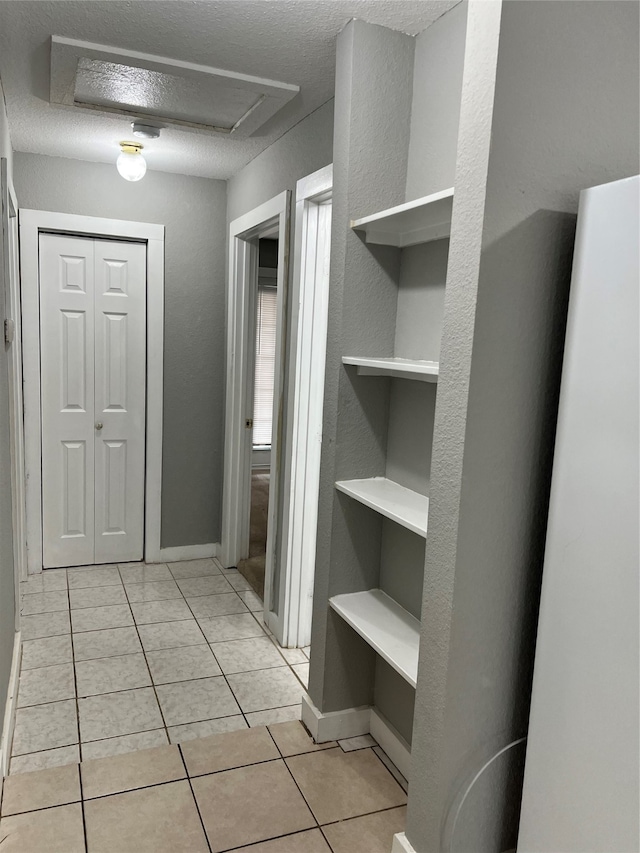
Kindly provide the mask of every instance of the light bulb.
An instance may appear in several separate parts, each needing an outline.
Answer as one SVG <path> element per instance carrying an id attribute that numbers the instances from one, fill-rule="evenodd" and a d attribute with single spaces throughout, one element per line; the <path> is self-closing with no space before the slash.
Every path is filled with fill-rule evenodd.
<path id="1" fill-rule="evenodd" d="M 146 172 L 147 166 L 146 161 L 141 153 L 142 146 L 138 144 L 126 143 L 121 143 L 121 152 L 117 159 L 116 164 L 119 174 L 125 179 L 132 182 L 137 181 L 143 178 Z"/>

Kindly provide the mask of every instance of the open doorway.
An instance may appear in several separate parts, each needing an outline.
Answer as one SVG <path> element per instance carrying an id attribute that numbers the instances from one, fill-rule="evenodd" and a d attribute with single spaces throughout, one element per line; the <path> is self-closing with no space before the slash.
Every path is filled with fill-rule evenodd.
<path id="1" fill-rule="evenodd" d="M 268 627 L 277 634 L 278 618 L 273 586 L 278 520 L 278 497 L 283 421 L 284 359 L 284 319 L 286 312 L 286 298 L 290 194 L 286 191 L 232 222 L 230 226 L 227 343 L 227 382 L 222 533 L 220 559 L 225 567 L 237 566 L 245 571 L 250 583 L 263 581 L 264 620 Z M 261 554 L 251 553 L 252 497 L 256 499 L 254 518 L 255 545 L 264 545 L 264 566 L 261 572 L 262 558 L 252 567 L 250 562 Z M 254 457 L 263 470 L 263 478 L 251 477 Z M 257 348 L 258 332 L 265 334 L 259 363 Z M 268 268 L 265 254 L 269 251 L 275 252 L 276 261 Z M 264 326 L 259 331 L 259 310 L 264 312 Z M 266 538 L 263 532 L 266 505 Z M 265 267 L 260 258 L 260 243 Z M 262 374 L 257 382 L 256 369 Z M 268 466 L 268 481 L 264 476 Z"/>
<path id="2" fill-rule="evenodd" d="M 276 360 L 278 239 L 264 238 L 258 242 L 259 263 L 255 304 L 255 334 L 253 380 L 251 471 L 251 487 L 248 556 L 238 562 L 238 569 L 251 585 L 254 591 L 264 600 L 265 567 L 267 548 L 268 516 L 270 488 L 270 473 L 273 427 L 273 403 Z"/>

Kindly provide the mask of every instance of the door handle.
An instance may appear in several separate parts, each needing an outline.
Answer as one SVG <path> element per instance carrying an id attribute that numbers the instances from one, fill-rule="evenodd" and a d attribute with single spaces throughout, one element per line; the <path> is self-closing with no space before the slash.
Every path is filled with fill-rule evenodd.
<path id="1" fill-rule="evenodd" d="M 95 429 L 98 430 L 102 430 L 103 428 L 103 423 L 101 422 L 96 422 L 95 425 Z"/>

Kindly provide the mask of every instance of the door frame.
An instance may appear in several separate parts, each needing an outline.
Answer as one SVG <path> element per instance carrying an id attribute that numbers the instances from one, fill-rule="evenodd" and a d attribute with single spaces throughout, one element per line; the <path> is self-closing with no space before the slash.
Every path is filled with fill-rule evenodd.
<path id="1" fill-rule="evenodd" d="M 267 549 L 265 565 L 264 621 L 274 631 L 279 617 L 271 608 L 272 587 L 277 535 L 279 478 L 282 448 L 284 378 L 291 191 L 287 190 L 230 223 L 228 248 L 229 266 L 227 298 L 227 346 L 223 508 L 220 559 L 224 567 L 234 567 L 243 556 L 243 537 L 249 523 L 251 488 L 251 447 L 247 437 L 246 419 L 250 417 L 247 391 L 252 379 L 249 373 L 253 360 L 251 348 L 255 341 L 251 331 L 253 324 L 251 309 L 255 302 L 258 272 L 258 241 L 261 236 L 278 236 L 276 350 L 276 365 L 274 373 L 274 389 L 270 489 L 267 528 Z"/>
<path id="2" fill-rule="evenodd" d="M 146 340 L 147 364 L 146 382 L 144 559 L 148 562 L 158 562 L 160 557 L 163 400 L 164 292 L 164 225 L 34 210 L 19 210 L 22 299 L 22 333 L 23 347 L 25 475 L 26 482 L 27 558 L 29 575 L 43 570 L 42 541 L 42 512 L 40 366 L 39 272 L 39 236 L 42 232 L 145 243 L 147 247 L 147 317 Z"/>
<path id="3" fill-rule="evenodd" d="M 8 361 L 10 441 L 11 454 L 12 519 L 14 570 L 16 601 L 19 605 L 19 582 L 27 579 L 26 524 L 26 513 L 24 471 L 24 445 L 22 381 L 22 348 L 20 318 L 20 293 L 18 251 L 17 199 L 8 179 L 8 160 L 3 157 L 0 161 L 0 186 L 2 257 L 0 272 L 0 281 L 5 300 L 5 319 L 13 322 L 13 341 L 9 344 Z M 18 623 L 19 606 L 16 613 L 16 627 Z"/>
<path id="4" fill-rule="evenodd" d="M 284 647 L 304 647 L 310 644 L 316 545 L 324 388 L 328 312 L 331 217 L 322 214 L 322 208 L 333 200 L 333 168 L 331 164 L 297 181 L 296 189 L 296 208 L 293 275 L 292 355 L 290 359 L 289 394 L 291 417 L 287 446 L 292 449 L 287 458 L 288 468 L 285 480 L 282 568 L 279 611 L 282 615 L 282 635 L 277 637 Z"/>

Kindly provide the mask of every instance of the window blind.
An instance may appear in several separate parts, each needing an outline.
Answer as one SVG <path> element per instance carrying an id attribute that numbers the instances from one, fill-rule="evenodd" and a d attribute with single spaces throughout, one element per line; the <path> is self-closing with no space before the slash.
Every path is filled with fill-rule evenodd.
<path id="1" fill-rule="evenodd" d="M 271 445 L 272 431 L 272 415 L 274 384 L 276 332 L 277 287 L 259 282 L 258 288 L 254 398 L 253 423 L 253 447 L 267 447 Z"/>

